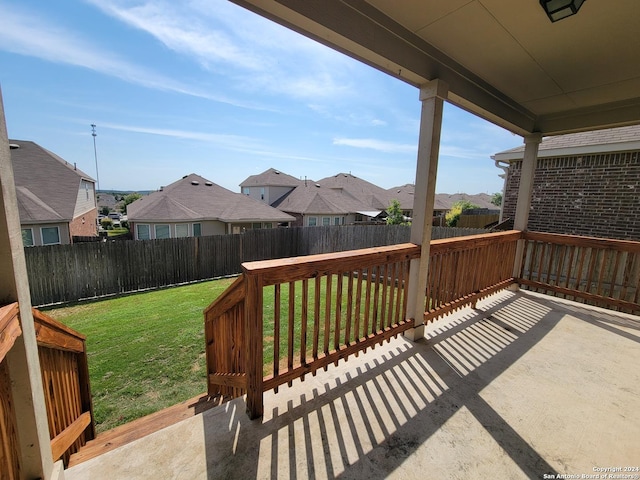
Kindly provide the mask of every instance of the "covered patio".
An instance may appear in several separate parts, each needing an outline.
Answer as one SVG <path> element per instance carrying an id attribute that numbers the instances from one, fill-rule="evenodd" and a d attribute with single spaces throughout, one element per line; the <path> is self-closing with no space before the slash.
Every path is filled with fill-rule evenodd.
<path id="1" fill-rule="evenodd" d="M 640 243 L 527 232 L 527 224 L 539 141 L 544 136 L 640 123 L 640 49 L 635 48 L 640 19 L 636 0 L 585 3 L 578 14 L 552 24 L 537 1 L 477 0 L 392 2 L 385 0 L 239 0 L 235 2 L 360 60 L 420 89 L 421 121 L 416 167 L 414 212 L 410 244 L 312 259 L 287 259 L 246 266 L 243 278 L 211 310 L 216 314 L 206 320 L 209 392 L 247 395 L 68 470 L 54 457 L 22 243 L 4 115 L 0 115 L 0 296 L 6 304 L 19 303 L 19 314 L 5 317 L 19 332 L 4 351 L 10 409 L 5 409 L 11 428 L 3 438 L 4 467 L 9 478 L 98 478 L 100 468 L 108 478 L 332 477 L 542 477 L 545 473 L 598 474 L 593 468 L 637 466 L 638 388 L 638 317 L 575 304 L 526 292 L 503 292 L 518 285 L 638 315 L 639 310 Z M 430 242 L 443 108 L 445 100 L 522 136 L 526 144 L 513 231 L 460 241 Z M 264 288 L 295 293 L 298 281 L 305 295 L 300 318 L 289 312 L 287 345 L 265 375 Z M 302 328 L 301 348 L 293 340 L 294 320 L 311 319 L 310 311 L 319 321 Z M 62 429 L 76 431 L 87 426 L 87 411 Z M 312 282 L 319 293 L 322 278 L 327 296 L 309 297 Z M 284 317 L 287 304 L 282 296 L 273 309 Z M 320 324 L 323 320 L 324 345 L 318 343 Z M 470 305 L 481 308 L 445 315 Z M 218 348 L 225 340 L 240 348 Z"/>
<path id="2" fill-rule="evenodd" d="M 413 343 L 402 336 L 317 375 L 265 395 L 265 412 L 262 420 L 250 421 L 244 412 L 245 399 L 239 398 L 68 469 L 64 472 L 67 479 L 244 478 L 547 478 L 557 474 L 597 475 L 600 468 L 638 466 L 637 428 L 640 423 L 640 374 L 635 366 L 640 360 L 640 321 L 635 317 L 529 292 L 502 292 L 479 303 L 476 310 L 468 308 L 427 327 L 425 339 Z"/>

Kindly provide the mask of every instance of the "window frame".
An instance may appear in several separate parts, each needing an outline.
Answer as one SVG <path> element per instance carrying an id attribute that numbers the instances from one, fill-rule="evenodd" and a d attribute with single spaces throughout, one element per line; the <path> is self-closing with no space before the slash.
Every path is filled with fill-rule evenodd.
<path id="1" fill-rule="evenodd" d="M 190 236 L 190 231 L 189 224 L 186 224 L 182 223 L 180 224 L 176 224 L 175 227 L 175 238 L 185 238 Z M 185 235 L 181 235 L 178 231 L 179 227 L 186 227 L 186 233 Z"/>
<path id="2" fill-rule="evenodd" d="M 202 236 L 202 224 L 200 223 L 193 223 L 192 226 L 192 234 L 194 237 L 198 237 Z"/>
<path id="3" fill-rule="evenodd" d="M 23 228 L 21 229 L 23 245 L 24 247 L 28 247 L 35 246 L 33 228 L 28 227 L 30 228 Z M 29 246 L 25 242 L 25 234 L 28 230 L 29 233 L 31 242 Z"/>
<path id="4" fill-rule="evenodd" d="M 151 238 L 151 231 L 150 224 L 137 224 L 135 225 L 136 233 L 136 239 L 139 240 L 150 240 Z M 140 227 L 146 227 L 147 229 L 147 238 L 141 238 L 139 234 Z"/>
<path id="5" fill-rule="evenodd" d="M 48 245 L 54 245 L 61 244 L 60 231 L 60 230 L 59 226 L 53 226 L 51 227 L 41 227 L 40 230 L 40 234 L 43 246 Z M 50 242 L 46 243 L 45 240 L 45 230 L 53 230 L 54 228 L 57 233 L 57 242 Z"/>
<path id="6" fill-rule="evenodd" d="M 157 239 L 165 239 L 172 238 L 171 235 L 171 229 L 169 224 L 154 224 L 154 238 Z M 159 237 L 158 234 L 158 228 L 161 227 L 166 227 L 168 235 L 169 236 L 163 237 L 165 236 Z"/>
<path id="7" fill-rule="evenodd" d="M 310 216 L 308 217 L 307 218 L 307 226 L 318 226 L 317 223 L 317 217 L 315 216 Z M 312 225 L 312 221 L 313 219 L 313 223 Z"/>

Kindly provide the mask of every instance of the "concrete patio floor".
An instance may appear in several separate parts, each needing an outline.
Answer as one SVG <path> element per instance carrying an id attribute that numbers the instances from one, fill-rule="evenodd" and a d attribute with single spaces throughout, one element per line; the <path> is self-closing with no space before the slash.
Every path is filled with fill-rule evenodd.
<path id="1" fill-rule="evenodd" d="M 251 422 L 244 412 L 244 400 L 239 398 L 64 471 L 66 480 L 283 478 L 418 479 L 556 478 L 560 475 L 603 475 L 596 468 L 640 467 L 640 318 L 581 305 L 529 292 L 502 292 L 478 304 L 478 310 L 465 309 L 428 327 L 426 340 L 415 343 L 399 338 L 298 382 L 265 395 L 265 417 Z"/>

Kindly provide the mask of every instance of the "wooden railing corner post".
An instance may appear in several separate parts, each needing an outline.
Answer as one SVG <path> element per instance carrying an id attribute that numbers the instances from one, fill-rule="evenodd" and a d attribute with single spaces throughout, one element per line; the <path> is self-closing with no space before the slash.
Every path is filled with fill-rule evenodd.
<path id="1" fill-rule="evenodd" d="M 245 271 L 246 280 L 245 313 L 245 333 L 247 380 L 246 408 L 249 418 L 253 420 L 263 416 L 263 334 L 263 289 L 261 276 Z"/>

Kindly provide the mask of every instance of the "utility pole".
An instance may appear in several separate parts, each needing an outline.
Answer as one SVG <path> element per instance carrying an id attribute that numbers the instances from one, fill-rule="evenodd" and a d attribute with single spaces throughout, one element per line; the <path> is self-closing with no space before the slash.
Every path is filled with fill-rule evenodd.
<path id="1" fill-rule="evenodd" d="M 96 135 L 97 137 L 96 128 L 96 124 L 91 124 L 92 129 L 92 133 L 94 150 L 94 154 L 96 169 L 96 194 L 99 189 L 99 182 L 98 163 L 97 155 L 96 142 Z"/>

